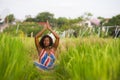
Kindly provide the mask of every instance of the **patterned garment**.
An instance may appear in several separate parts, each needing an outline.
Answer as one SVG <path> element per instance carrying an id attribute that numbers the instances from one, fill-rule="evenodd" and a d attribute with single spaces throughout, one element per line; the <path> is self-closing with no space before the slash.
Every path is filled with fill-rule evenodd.
<path id="1" fill-rule="evenodd" d="M 53 52 L 51 50 L 49 55 L 43 48 L 42 50 L 39 57 L 40 57 L 40 63 L 36 62 L 34 62 L 35 65 L 42 69 L 48 69 L 53 66 L 53 65 L 55 61 L 55 56 Z"/>

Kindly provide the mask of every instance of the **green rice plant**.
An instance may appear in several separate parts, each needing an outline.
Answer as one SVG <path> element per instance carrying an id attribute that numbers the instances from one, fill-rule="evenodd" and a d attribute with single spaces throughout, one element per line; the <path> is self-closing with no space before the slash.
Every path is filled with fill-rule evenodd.
<path id="1" fill-rule="evenodd" d="M 17 38 L 14 37 L 14 38 L 10 36 L 4 35 L 1 34 L 0 37 L 0 80 L 34 80 L 32 79 L 36 80 L 41 79 L 41 76 L 39 75 L 40 73 L 34 68 L 32 60 L 29 58 L 28 54 L 29 54 L 24 46 L 23 41 L 22 43 L 21 39 Z"/>
<path id="2" fill-rule="evenodd" d="M 42 72 L 37 69 L 33 64 L 34 61 L 38 59 L 38 56 L 37 51 L 35 47 L 34 40 L 33 38 L 25 38 L 27 37 L 21 38 L 17 37 L 13 37 L 6 35 L 2 35 L 1 33 L 0 38 L 0 80 L 119 80 L 120 78 L 120 40 L 118 39 L 105 39 L 96 37 L 76 38 L 64 38 L 60 40 L 60 44 L 56 53 L 57 55 L 56 59 L 57 58 L 54 70 Z"/>
<path id="3" fill-rule="evenodd" d="M 119 80 L 120 78 L 120 57 L 120 40 L 118 39 L 109 39 L 95 38 L 97 39 L 91 38 L 87 38 L 85 39 L 70 39 L 65 42 L 64 46 L 66 46 L 67 50 L 62 53 L 60 58 L 59 67 L 56 71 L 58 74 L 62 76 L 61 80 L 94 80 Z"/>

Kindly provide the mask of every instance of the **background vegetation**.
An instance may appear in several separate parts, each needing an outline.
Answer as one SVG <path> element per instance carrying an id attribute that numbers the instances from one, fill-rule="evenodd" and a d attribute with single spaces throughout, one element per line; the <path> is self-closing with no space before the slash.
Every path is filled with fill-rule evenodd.
<path id="1" fill-rule="evenodd" d="M 91 19 L 92 15 L 91 13 L 85 13 L 81 16 L 73 19 L 64 17 L 55 18 L 53 13 L 47 12 L 40 12 L 42 13 L 38 13 L 33 19 L 29 14 L 23 22 L 17 21 L 15 21 L 15 18 L 13 14 L 8 15 L 5 19 L 5 23 L 9 23 L 9 27 L 4 30 L 4 32 L 10 34 L 15 35 L 19 35 L 19 33 L 23 33 L 25 36 L 29 36 L 30 38 L 31 34 L 32 32 L 33 34 L 33 36 L 40 30 L 42 29 L 40 28 L 44 26 L 39 25 L 38 22 L 46 22 L 46 20 L 48 20 L 53 28 L 58 31 L 61 32 L 71 29 L 72 29 L 76 32 L 74 33 L 79 36 L 82 30 L 82 33 L 84 33 L 87 26 L 86 25 L 82 25 L 82 23 L 86 21 Z M 90 30 L 86 31 L 89 32 L 84 34 L 86 36 L 88 36 L 92 34 L 97 34 L 95 35 L 100 34 L 101 36 L 99 37 L 104 37 L 107 35 L 105 35 L 106 33 L 101 32 L 102 30 L 102 26 L 106 26 L 106 28 L 110 26 L 115 26 L 114 28 L 110 28 L 107 36 L 109 36 L 113 36 L 113 35 L 115 32 L 116 27 L 119 26 L 120 26 L 119 21 L 120 23 L 120 16 L 119 14 L 115 16 L 113 16 L 113 17 L 109 19 L 102 17 L 98 17 L 99 21 L 100 19 L 100 24 L 98 25 L 93 25 L 93 26 L 95 30 Z M 99 28 L 101 29 L 99 32 Z"/>

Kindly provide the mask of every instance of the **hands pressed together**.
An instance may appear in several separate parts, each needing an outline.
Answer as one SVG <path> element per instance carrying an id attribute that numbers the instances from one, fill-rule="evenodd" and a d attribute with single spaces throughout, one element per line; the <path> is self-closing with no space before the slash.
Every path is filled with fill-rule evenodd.
<path id="1" fill-rule="evenodd" d="M 44 27 L 44 29 L 52 30 L 50 25 L 48 21 L 47 22 Z"/>

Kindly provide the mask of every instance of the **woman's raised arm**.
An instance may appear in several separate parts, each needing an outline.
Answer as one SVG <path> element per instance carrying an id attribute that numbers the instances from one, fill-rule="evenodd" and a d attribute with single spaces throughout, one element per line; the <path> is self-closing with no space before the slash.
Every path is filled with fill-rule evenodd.
<path id="1" fill-rule="evenodd" d="M 56 39 L 54 44 L 53 45 L 54 50 L 56 50 L 58 46 L 59 42 L 59 38 L 58 34 L 53 31 L 50 26 L 49 22 L 47 20 L 47 27 L 50 32 L 54 35 Z"/>
<path id="2" fill-rule="evenodd" d="M 42 35 L 47 29 L 47 27 L 45 25 L 44 27 L 41 31 L 36 34 L 35 39 L 35 44 L 38 51 L 39 54 L 42 49 L 39 43 L 39 39 Z"/>

